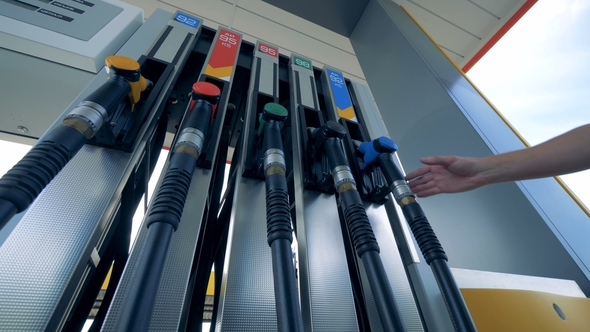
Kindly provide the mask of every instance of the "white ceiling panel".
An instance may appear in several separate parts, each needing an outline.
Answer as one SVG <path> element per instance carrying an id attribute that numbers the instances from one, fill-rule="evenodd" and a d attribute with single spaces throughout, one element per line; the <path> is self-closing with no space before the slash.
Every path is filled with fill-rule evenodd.
<path id="1" fill-rule="evenodd" d="M 408 11 L 432 37 L 435 41 L 448 50 L 463 58 L 469 51 L 469 47 L 472 47 L 480 42 L 481 38 L 467 31 L 448 21 L 444 20 L 440 17 L 435 15 L 419 6 L 417 6 L 413 3 L 408 3 L 408 5 L 404 6 Z M 452 39 L 448 37 L 452 35 Z"/>
<path id="2" fill-rule="evenodd" d="M 466 0 L 448 0 L 442 1 L 420 0 L 411 0 L 410 2 L 415 5 L 449 23 L 464 31 L 481 39 L 497 24 L 499 19 L 470 2 Z"/>
<path id="3" fill-rule="evenodd" d="M 335 47 L 319 39 L 313 38 L 294 29 L 278 23 L 241 8 L 237 8 L 233 22 L 233 28 L 248 35 L 255 36 L 259 39 L 274 44 L 279 47 L 281 53 L 288 55 L 292 52 L 298 53 L 313 60 L 315 66 L 321 67 L 322 64 L 327 64 L 342 70 L 351 78 L 357 80 L 364 80 L 364 76 L 357 59 L 354 54 Z M 256 21 L 256 25 L 251 23 Z"/>
<path id="4" fill-rule="evenodd" d="M 513 8 L 516 7 L 520 8 L 525 2 L 525 0 L 517 0 L 519 1 L 511 0 L 466 0 L 478 6 L 496 16 L 501 19 L 513 11 Z"/>
<path id="5" fill-rule="evenodd" d="M 245 38 L 249 40 L 260 38 L 276 44 L 288 50 L 312 57 L 308 52 L 313 53 L 316 61 L 328 64 L 350 73 L 355 76 L 363 77 L 357 62 L 351 45 L 344 31 L 354 26 L 362 13 L 360 9 L 367 0 L 297 0 L 297 9 L 293 9 L 293 1 L 275 0 L 125 0 L 135 5 L 144 8 L 148 17 L 157 6 L 167 10 L 182 9 L 204 18 L 205 24 L 215 28 L 219 25 L 237 28 L 246 34 Z M 404 7 L 461 68 L 468 63 L 527 0 L 391 0 Z M 292 13 L 280 8 L 292 9 Z"/>
<path id="6" fill-rule="evenodd" d="M 348 38 L 342 35 L 317 24 L 288 12 L 263 1 L 257 0 L 237 0 L 237 7 L 266 18 L 280 25 L 286 26 L 312 38 L 315 38 L 342 50 L 347 52 L 354 53 L 352 46 Z M 258 24 L 257 20 L 249 23 L 253 25 Z"/>

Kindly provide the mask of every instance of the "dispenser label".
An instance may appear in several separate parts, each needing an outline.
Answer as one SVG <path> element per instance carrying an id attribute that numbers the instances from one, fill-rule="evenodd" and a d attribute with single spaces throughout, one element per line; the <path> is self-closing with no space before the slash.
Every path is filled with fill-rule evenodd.
<path id="1" fill-rule="evenodd" d="M 174 18 L 174 20 L 181 23 L 191 27 L 193 28 L 197 28 L 200 22 L 200 20 L 189 15 L 181 12 L 177 12 Z"/>
<path id="2" fill-rule="evenodd" d="M 259 42 L 258 46 L 258 50 L 263 53 L 273 57 L 278 58 L 278 49 L 275 47 Z"/>
<path id="3" fill-rule="evenodd" d="M 329 69 L 325 69 L 328 76 L 332 90 L 333 98 L 338 115 L 342 118 L 356 122 L 358 122 L 354 111 L 349 93 L 345 82 L 342 73 Z"/>
<path id="4" fill-rule="evenodd" d="M 241 40 L 240 36 L 230 30 L 225 29 L 221 29 L 218 35 L 217 40 L 206 68 L 204 74 L 220 79 L 224 80 L 229 82 L 234 69 L 234 65 L 236 60 Z"/>
<path id="5" fill-rule="evenodd" d="M 293 55 L 294 63 L 294 64 L 309 70 L 312 70 L 312 65 L 311 60 L 306 59 L 295 55 L 294 57 Z"/>

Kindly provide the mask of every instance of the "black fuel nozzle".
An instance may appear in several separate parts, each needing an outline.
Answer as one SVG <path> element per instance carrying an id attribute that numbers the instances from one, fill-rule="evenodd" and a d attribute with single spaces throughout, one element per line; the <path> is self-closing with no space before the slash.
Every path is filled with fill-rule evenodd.
<path id="1" fill-rule="evenodd" d="M 272 120 L 272 121 L 276 121 L 281 124 L 281 128 L 288 116 L 288 112 L 286 108 L 279 104 L 275 103 L 267 103 L 264 107 L 262 112 L 259 117 L 259 125 L 257 133 L 259 137 L 263 137 L 265 127 L 268 122 Z"/>
<path id="2" fill-rule="evenodd" d="M 360 152 L 364 155 L 363 160 L 363 164 L 362 169 L 365 169 L 369 165 L 375 162 L 378 156 L 382 153 L 390 154 L 396 152 L 398 148 L 397 144 L 392 140 L 385 136 L 383 136 L 368 142 L 361 143 L 358 147 Z"/>
<path id="3" fill-rule="evenodd" d="M 213 84 L 206 82 L 195 82 L 192 87 L 191 94 L 192 100 L 189 108 L 189 112 L 193 112 L 192 111 L 198 101 L 201 100 L 205 101 L 212 105 L 210 120 L 212 121 L 215 116 L 216 109 L 220 99 L 221 93 L 219 88 Z"/>
<path id="4" fill-rule="evenodd" d="M 187 153 L 192 156 L 197 160 L 206 144 L 205 140 L 209 124 L 214 116 L 217 105 L 220 99 L 221 91 L 218 87 L 211 83 L 205 82 L 197 82 L 193 84 L 191 94 L 193 98 L 183 120 L 173 151 Z"/>
<path id="5" fill-rule="evenodd" d="M 109 78 L 106 82 L 83 100 L 64 118 L 61 125 L 54 128 L 43 136 L 35 146 L 8 172 L 0 180 L 0 229 L 16 213 L 20 212 L 27 208 L 52 179 L 60 172 L 90 138 L 94 137 L 104 123 L 108 123 L 110 118 L 122 102 L 129 96 L 132 106 L 138 101 L 141 93 L 148 85 L 147 81 L 140 75 L 140 65 L 133 59 L 121 56 L 111 56 L 106 59 L 107 71 Z"/>
<path id="6" fill-rule="evenodd" d="M 456 331 L 476 331 L 475 327 L 460 291 L 453 277 L 447 262 L 448 258 L 422 209 L 408 185 L 402 170 L 393 160 L 393 154 L 398 148 L 397 144 L 387 137 L 381 137 L 369 142 L 365 142 L 360 145 L 359 150 L 364 156 L 363 169 L 372 164 L 377 163 L 383 174 L 396 202 L 400 206 L 427 264 L 431 266 Z"/>
<path id="7" fill-rule="evenodd" d="M 314 143 L 314 147 L 318 150 L 322 148 L 327 139 L 334 138 L 340 139 L 346 136 L 346 129 L 341 125 L 338 122 L 330 120 L 325 123 L 324 125 L 319 128 L 315 128 L 309 127 L 308 132 Z"/>

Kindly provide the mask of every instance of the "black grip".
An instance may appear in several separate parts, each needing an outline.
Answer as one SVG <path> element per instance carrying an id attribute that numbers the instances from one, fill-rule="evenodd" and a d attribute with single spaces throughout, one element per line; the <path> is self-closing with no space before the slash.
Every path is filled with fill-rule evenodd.
<path id="1" fill-rule="evenodd" d="M 346 222 L 358 256 L 362 256 L 366 251 L 374 251 L 379 252 L 380 250 L 361 199 L 357 191 L 355 190 L 347 190 L 340 194 L 343 209 Z"/>
<path id="2" fill-rule="evenodd" d="M 428 265 L 434 260 L 441 259 L 448 261 L 448 258 L 431 226 L 426 217 L 423 211 L 418 203 L 411 203 L 402 207 L 403 213 L 409 224 L 415 238 Z"/>
<path id="3" fill-rule="evenodd" d="M 100 87 L 83 100 L 86 101 L 93 102 L 103 107 L 110 116 L 112 113 L 130 92 L 130 87 L 127 81 L 119 75 L 111 75 L 111 77 Z"/>
<path id="4" fill-rule="evenodd" d="M 188 112 L 186 116 L 186 120 L 184 121 L 180 132 L 182 132 L 182 129 L 189 128 L 194 128 L 200 130 L 204 134 L 206 134 L 208 125 L 209 124 L 212 110 L 212 106 L 209 102 L 202 100 L 197 100 L 193 109 Z"/>
<path id="5" fill-rule="evenodd" d="M 17 207 L 17 213 L 24 210 L 36 199 L 39 194 L 54 178 L 80 149 L 86 143 L 86 137 L 80 132 L 72 127 L 64 126 L 58 126 L 49 133 L 36 145 L 9 171 L 0 179 L 0 198 L 11 202 Z"/>
<path id="6" fill-rule="evenodd" d="M 347 160 L 341 146 L 340 139 L 336 138 L 328 138 L 325 142 L 325 147 L 328 158 L 329 164 L 330 169 L 333 169 L 338 166 L 348 166 Z"/>
<path id="7" fill-rule="evenodd" d="M 167 223 L 173 226 L 174 230 L 178 228 L 194 170 L 196 166 L 196 161 L 191 155 L 184 153 L 175 153 L 172 157 L 164 179 L 159 189 L 152 209 L 147 220 L 147 227 L 154 223 Z"/>
<path id="8" fill-rule="evenodd" d="M 377 160 L 382 172 L 383 173 L 388 184 L 392 185 L 394 181 L 405 180 L 405 178 L 399 167 L 395 163 L 393 160 L 393 157 L 391 153 L 382 153 L 378 155 Z"/>
<path id="9" fill-rule="evenodd" d="M 266 204 L 267 226 L 267 241 L 269 246 L 277 239 L 287 239 L 291 244 L 292 240 L 292 229 L 290 217 L 290 207 L 289 203 L 286 179 L 284 175 L 276 173 L 267 176 L 265 181 L 266 187 Z"/>
<path id="10" fill-rule="evenodd" d="M 283 147 L 281 133 L 281 122 L 275 120 L 271 120 L 267 122 L 267 123 L 264 129 L 264 140 L 266 144 L 266 149 L 271 149 L 271 148 L 283 150 Z"/>

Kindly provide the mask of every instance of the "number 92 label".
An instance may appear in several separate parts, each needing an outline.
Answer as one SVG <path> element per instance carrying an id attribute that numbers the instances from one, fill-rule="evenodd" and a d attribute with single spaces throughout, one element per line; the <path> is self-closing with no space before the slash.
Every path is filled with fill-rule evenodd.
<path id="1" fill-rule="evenodd" d="M 191 27 L 193 28 L 197 28 L 199 24 L 200 20 L 183 13 L 178 12 L 174 18 L 174 20 Z"/>

